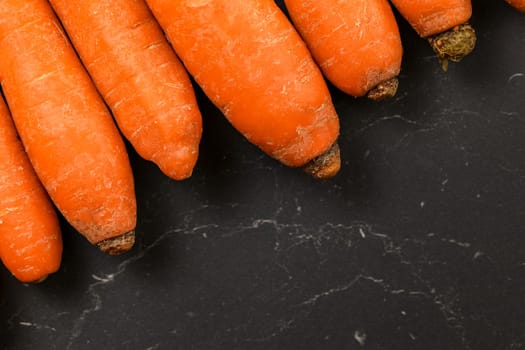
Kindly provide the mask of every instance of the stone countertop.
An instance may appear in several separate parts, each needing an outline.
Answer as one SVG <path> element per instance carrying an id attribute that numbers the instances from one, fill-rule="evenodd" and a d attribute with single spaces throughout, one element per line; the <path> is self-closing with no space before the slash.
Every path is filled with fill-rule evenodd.
<path id="1" fill-rule="evenodd" d="M 0 271 L 0 348 L 12 350 L 35 349 L 343 349 L 434 350 L 525 349 L 525 17 L 501 1 L 475 2 L 472 22 L 478 33 L 478 44 L 472 55 L 443 72 L 426 42 L 401 21 L 405 52 L 398 94 L 393 100 L 377 103 L 349 97 L 331 87 L 333 99 L 341 119 L 342 170 L 333 180 L 315 181 L 298 170 L 286 168 L 263 154 L 235 131 L 199 90 L 198 95 L 204 118 L 204 130 L 200 159 L 191 179 L 175 183 L 130 150 L 139 205 L 136 248 L 121 257 L 104 256 L 63 221 L 64 251 L 62 269 L 40 285 L 21 285 L 3 267 Z"/>

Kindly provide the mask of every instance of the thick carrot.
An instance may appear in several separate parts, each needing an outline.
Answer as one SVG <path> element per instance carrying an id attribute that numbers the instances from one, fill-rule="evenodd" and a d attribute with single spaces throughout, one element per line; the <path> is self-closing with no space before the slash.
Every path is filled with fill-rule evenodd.
<path id="1" fill-rule="evenodd" d="M 397 76 L 400 70 L 402 55 L 402 45 L 399 31 L 395 17 L 387 0 L 285 0 L 286 7 L 293 21 L 328 80 L 340 89 L 349 94 L 357 97 L 367 95 L 373 99 L 381 99 L 393 96 L 397 89 L 398 83 Z"/>
<path id="2" fill-rule="evenodd" d="M 509 4 L 519 11 L 525 13 L 525 0 L 506 0 Z"/>
<path id="3" fill-rule="evenodd" d="M 121 130 L 141 156 L 156 163 L 167 176 L 180 180 L 190 176 L 197 160 L 202 127 L 201 117 L 191 83 L 184 68 L 176 56 L 156 21 L 143 0 L 50 0 L 67 33 L 99 90 L 110 107 Z"/>
<path id="4" fill-rule="evenodd" d="M 62 255 L 62 239 L 58 219 L 53 206 L 34 171 L 19 139 L 7 108 L 2 97 L 0 95 L 0 258 L 9 271 L 18 279 L 23 282 L 33 282 L 42 280 L 59 269 Z"/>
<path id="5" fill-rule="evenodd" d="M 70 224 L 90 241 L 111 254 L 129 250 L 133 244 L 136 219 L 136 205 L 132 172 L 123 141 L 105 105 L 67 39 L 49 4 L 44 0 L 1 0 L 0 5 L 0 45 L 2 52 L 0 63 L 0 80 L 16 126 L 34 169 L 54 203 Z"/>
<path id="6" fill-rule="evenodd" d="M 471 0 L 391 0 L 394 5 L 404 17 L 422 38 L 427 38 L 433 49 L 442 63 L 443 69 L 446 70 L 448 66 L 448 60 L 456 62 L 468 55 L 475 48 L 476 38 L 475 31 L 468 22 L 472 14 L 472 9 Z"/>
<path id="7" fill-rule="evenodd" d="M 231 123 L 249 140 L 269 155 L 291 167 L 302 167 L 312 160 L 315 165 L 305 167 L 316 177 L 330 177 L 339 170 L 339 153 L 335 145 L 339 130 L 339 122 L 328 89 L 321 73 L 312 58 L 305 44 L 286 17 L 272 0 L 203 0 L 197 1 L 147 0 L 148 5 L 167 34 L 176 52 L 200 86 L 214 104 L 218 106 Z"/>

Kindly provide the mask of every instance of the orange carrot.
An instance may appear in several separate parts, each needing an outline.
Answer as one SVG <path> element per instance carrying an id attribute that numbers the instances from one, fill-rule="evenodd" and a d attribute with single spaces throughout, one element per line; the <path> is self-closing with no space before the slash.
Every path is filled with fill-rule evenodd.
<path id="1" fill-rule="evenodd" d="M 472 12 L 471 0 L 391 0 L 394 5 L 420 36 L 427 39 L 440 60 L 445 71 L 449 60 L 454 61 L 459 61 L 471 52 L 474 48 L 476 40 L 475 31 L 468 22 L 471 16 Z"/>
<path id="2" fill-rule="evenodd" d="M 176 56 L 156 21 L 143 0 L 94 0 L 90 1 L 70 0 L 50 0 L 67 33 L 99 90 L 110 107 L 121 130 L 142 157 L 155 162 L 165 174 L 175 179 L 181 180 L 190 176 L 197 160 L 202 127 L 201 117 L 191 83 L 184 68 Z"/>
<path id="3" fill-rule="evenodd" d="M 124 143 L 105 105 L 67 39 L 49 4 L 44 0 L 1 0 L 0 5 L 0 45 L 2 52 L 0 63 L 0 80 L 14 121 L 30 160 L 38 176 L 57 207 L 67 220 L 92 243 L 111 254 L 129 250 L 133 244 L 136 219 L 136 205 L 132 173 Z"/>
<path id="4" fill-rule="evenodd" d="M 9 271 L 18 279 L 23 282 L 33 282 L 45 279 L 48 275 L 57 271 L 60 267 L 62 251 L 62 239 L 58 219 L 53 206 L 37 177 L 21 144 L 7 108 L 0 95 L 0 258 Z"/>
<path id="5" fill-rule="evenodd" d="M 208 0 L 192 1 L 148 0 L 148 5 L 167 34 L 176 52 L 200 86 L 214 104 L 218 106 L 231 123 L 250 141 L 259 147 L 267 154 L 292 167 L 304 166 L 313 160 L 306 168 L 314 177 L 330 177 L 339 170 L 339 154 L 335 145 L 339 129 L 339 122 L 326 85 L 321 73 L 310 55 L 306 46 L 285 16 L 272 0 Z"/>
<path id="6" fill-rule="evenodd" d="M 519 11 L 525 13 L 525 0 L 506 0 L 509 4 Z"/>
<path id="7" fill-rule="evenodd" d="M 336 87 L 353 96 L 363 96 L 368 93 L 371 99 L 381 99 L 393 96 L 397 90 L 398 82 L 396 77 L 399 73 L 402 59 L 402 45 L 399 31 L 395 17 L 387 0 L 319 0 L 315 1 L 293 0 L 285 0 L 286 7 L 293 21 L 328 80 L 332 82 Z"/>

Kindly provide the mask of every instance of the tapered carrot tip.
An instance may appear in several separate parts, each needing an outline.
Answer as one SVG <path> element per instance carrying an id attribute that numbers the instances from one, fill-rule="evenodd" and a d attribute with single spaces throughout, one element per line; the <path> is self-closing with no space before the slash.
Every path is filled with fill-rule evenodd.
<path id="1" fill-rule="evenodd" d="M 428 38 L 428 40 L 431 46 L 436 53 L 444 71 L 447 71 L 448 67 L 448 61 L 458 62 L 473 51 L 476 43 L 476 36 L 474 28 L 469 23 L 465 23 L 457 26 L 447 31 Z"/>
<path id="2" fill-rule="evenodd" d="M 317 179 L 327 179 L 332 177 L 336 175 L 340 169 L 341 166 L 340 151 L 338 144 L 334 143 L 327 151 L 308 162 L 303 168 L 304 171 L 311 176 Z"/>
<path id="3" fill-rule="evenodd" d="M 97 243 L 97 247 L 104 252 L 110 255 L 118 255 L 124 253 L 128 251 L 133 247 L 135 240 L 135 233 L 133 230 L 122 235 L 110 238 Z"/>
<path id="4" fill-rule="evenodd" d="M 391 98 L 396 94 L 399 84 L 397 77 L 392 78 L 380 83 L 374 88 L 369 91 L 367 95 L 368 98 L 374 101 L 379 101 Z"/>

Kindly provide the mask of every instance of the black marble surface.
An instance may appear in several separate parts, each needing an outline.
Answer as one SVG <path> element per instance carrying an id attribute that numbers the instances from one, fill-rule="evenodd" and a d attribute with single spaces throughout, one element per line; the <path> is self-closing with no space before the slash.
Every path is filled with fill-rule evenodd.
<path id="1" fill-rule="evenodd" d="M 199 91 L 205 127 L 199 161 L 192 178 L 183 182 L 171 181 L 131 151 L 139 206 L 136 248 L 122 257 L 109 257 L 100 253 L 63 222 L 65 251 L 61 270 L 40 285 L 21 285 L 3 267 L 0 272 L 0 344 L 2 349 L 387 349 L 452 349 L 525 349 L 525 16 L 511 9 L 502 0 L 476 1 L 472 22 L 480 38 L 475 52 L 460 64 L 451 64 L 448 73 L 442 72 L 429 47 L 404 22 L 400 23 L 405 52 L 398 96 L 389 102 L 375 103 L 349 97 L 331 88 L 341 120 L 342 172 L 330 181 L 315 181 L 299 171 L 280 166 L 242 138 Z"/>

